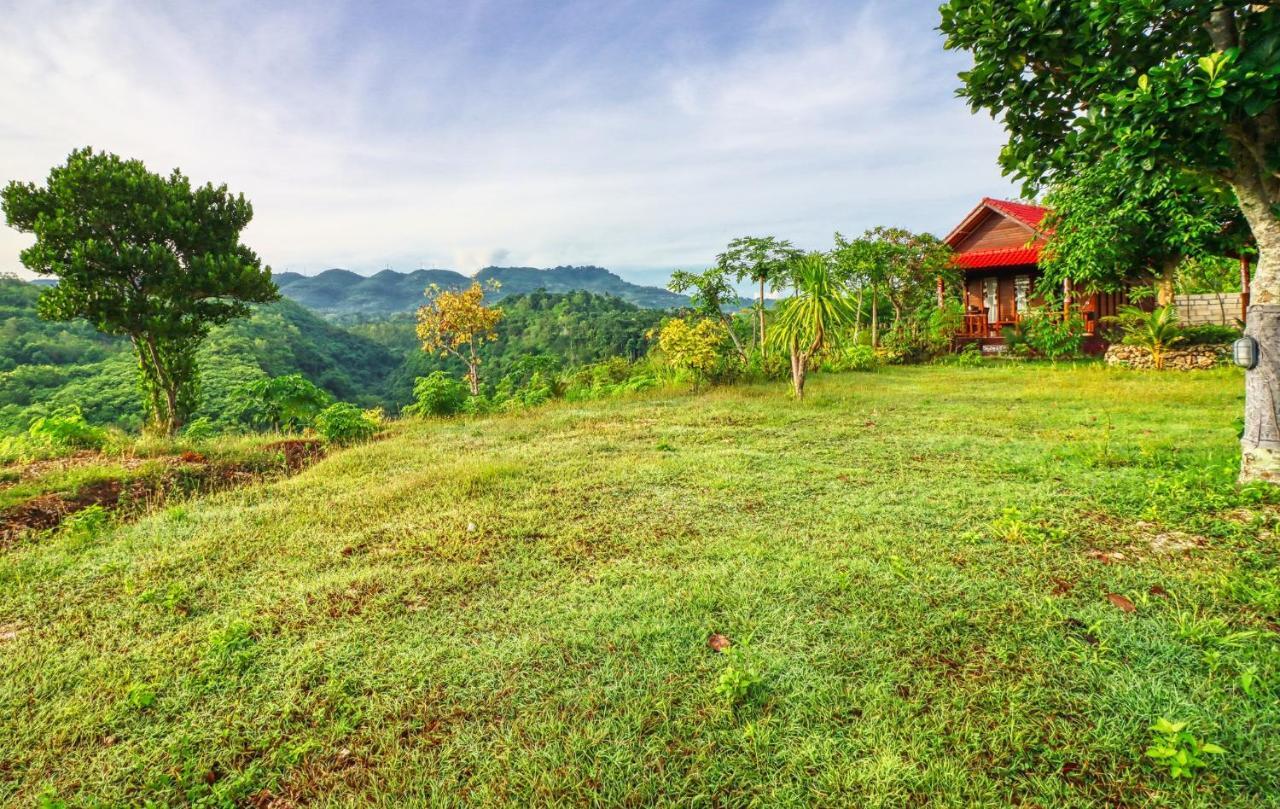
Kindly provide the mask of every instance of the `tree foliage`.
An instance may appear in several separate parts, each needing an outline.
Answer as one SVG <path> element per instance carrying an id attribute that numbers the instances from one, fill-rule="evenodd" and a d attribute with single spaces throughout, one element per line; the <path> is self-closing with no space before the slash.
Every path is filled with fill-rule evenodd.
<path id="1" fill-rule="evenodd" d="M 1183 170 L 1154 170 L 1135 177 L 1127 170 L 1118 152 L 1111 150 L 1090 166 L 1085 166 L 1051 190 L 1045 201 L 1051 211 L 1044 225 L 1049 237 L 1041 264 L 1043 291 L 1060 290 L 1067 279 L 1081 288 L 1110 291 L 1122 288 L 1138 269 L 1145 269 L 1161 277 L 1162 303 L 1168 303 L 1174 287 L 1173 270 L 1186 259 L 1213 255 L 1242 246 L 1231 243 L 1230 234 L 1242 232 L 1243 228 L 1232 229 L 1240 213 L 1222 187 Z"/>
<path id="2" fill-rule="evenodd" d="M 937 306 L 936 290 L 940 278 L 945 285 L 953 286 L 959 283 L 960 275 L 951 265 L 951 249 L 932 234 L 914 232 L 898 227 L 876 227 L 866 231 L 861 237 L 851 240 L 836 232 L 832 259 L 835 273 L 858 297 L 858 320 L 862 317 L 862 299 L 868 295 L 870 299 L 872 345 L 879 345 L 881 336 L 880 304 L 886 302 L 893 314 L 887 331 L 898 336 L 900 342 L 912 343 L 927 334 L 929 318 Z"/>
<path id="3" fill-rule="evenodd" d="M 776 292 L 786 285 L 789 264 L 803 253 L 786 240 L 779 240 L 772 236 L 758 237 L 739 237 L 730 242 L 725 251 L 716 257 L 716 267 L 739 282 L 750 280 L 758 286 L 757 311 L 759 345 L 763 346 L 766 338 L 765 315 L 765 299 L 766 287 Z"/>
<path id="4" fill-rule="evenodd" d="M 58 284 L 41 293 L 39 315 L 52 320 L 85 319 L 102 333 L 127 336 L 135 348 L 147 409 L 154 424 L 172 434 L 198 404 L 196 351 L 211 326 L 248 314 L 250 303 L 274 300 L 278 294 L 267 269 L 238 238 L 252 217 L 252 208 L 242 195 L 232 196 L 224 185 L 194 187 L 177 169 L 166 178 L 148 171 L 142 162 L 85 149 L 72 152 L 65 164 L 52 169 L 44 186 L 14 182 L 5 187 L 0 197 L 9 225 L 36 236 L 35 243 L 20 254 L 24 265 L 35 272 L 58 277 Z"/>
<path id="5" fill-rule="evenodd" d="M 690 294 L 692 311 L 701 317 L 721 321 L 740 358 L 745 362 L 747 354 L 741 339 L 734 330 L 731 311 L 737 308 L 738 295 L 730 280 L 734 271 L 720 265 L 716 265 L 700 273 L 678 270 L 672 273 L 668 286 L 671 291 Z"/>
<path id="6" fill-rule="evenodd" d="M 1222 2 L 1215 0 L 1067 0 L 1051 3 L 1011 3 L 1000 0 L 950 0 L 940 7 L 948 47 L 972 51 L 974 68 L 961 74 L 962 93 L 974 107 L 1002 117 L 1010 138 L 1000 157 L 1004 168 L 1034 185 L 1066 177 L 1111 152 L 1117 168 L 1134 181 L 1156 172 L 1185 169 L 1230 186 L 1263 252 L 1256 291 L 1259 301 L 1280 301 L 1280 246 L 1280 224 L 1274 206 L 1280 205 L 1280 12 L 1275 3 Z"/>
<path id="7" fill-rule="evenodd" d="M 504 315 L 501 309 L 484 305 L 484 288 L 477 282 L 464 291 L 447 291 L 433 285 L 426 290 L 427 303 L 417 311 L 417 333 L 425 352 L 443 356 L 450 355 L 457 357 L 466 365 L 468 381 L 472 395 L 479 395 L 479 381 L 480 347 L 496 339 L 496 327 Z"/>

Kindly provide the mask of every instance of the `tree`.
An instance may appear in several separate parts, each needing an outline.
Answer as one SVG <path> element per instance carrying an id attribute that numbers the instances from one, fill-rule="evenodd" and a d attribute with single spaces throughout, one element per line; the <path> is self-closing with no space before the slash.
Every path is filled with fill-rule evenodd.
<path id="1" fill-rule="evenodd" d="M 671 291 L 681 293 L 691 290 L 691 307 L 695 313 L 709 319 L 717 320 L 723 323 L 740 358 L 745 362 L 747 358 L 747 353 L 734 329 L 731 315 L 726 310 L 738 302 L 738 294 L 729 281 L 730 271 L 720 266 L 714 266 L 700 273 L 678 270 L 672 273 L 668 286 Z"/>
<path id="2" fill-rule="evenodd" d="M 866 231 L 862 237 L 850 240 L 836 232 L 832 258 L 837 276 L 859 293 L 857 311 L 860 320 L 863 289 L 870 291 L 872 344 L 877 347 L 880 341 L 879 304 L 882 296 L 894 311 L 890 331 L 921 332 L 936 306 L 937 279 L 954 282 L 960 277 L 950 264 L 951 250 L 945 243 L 930 234 L 918 234 L 902 228 L 877 227 Z"/>
<path id="3" fill-rule="evenodd" d="M 251 304 L 279 298 L 269 270 L 238 238 L 252 217 L 252 207 L 242 195 L 231 196 L 225 185 L 196 187 L 177 169 L 166 178 L 148 171 L 142 162 L 85 149 L 72 152 L 64 165 L 52 169 L 44 186 L 13 181 L 0 192 L 0 202 L 10 226 L 36 236 L 36 242 L 20 254 L 24 266 L 37 273 L 57 276 L 59 283 L 43 292 L 37 306 L 41 317 L 52 320 L 84 319 L 106 334 L 127 336 L 133 344 L 150 422 L 172 436 L 198 404 L 196 350 L 212 326 L 249 314 Z"/>
<path id="4" fill-rule="evenodd" d="M 1173 302 L 1176 268 L 1187 259 L 1217 254 L 1231 247 L 1238 250 L 1242 245 L 1228 245 L 1228 235 L 1239 232 L 1231 227 L 1240 214 L 1223 186 L 1205 183 L 1201 177 L 1182 170 L 1145 172 L 1137 178 L 1125 170 L 1117 152 L 1104 154 L 1098 162 L 1083 168 L 1051 190 L 1045 201 L 1051 210 L 1045 229 L 1050 234 L 1044 254 L 1042 283 L 1047 290 L 1062 290 L 1064 280 L 1085 288 L 1112 290 L 1120 289 L 1138 267 L 1148 267 L 1158 279 L 1159 303 L 1165 307 Z"/>
<path id="5" fill-rule="evenodd" d="M 766 284 L 775 292 L 785 284 L 788 265 L 802 253 L 788 241 L 768 237 L 740 237 L 730 242 L 725 252 L 717 255 L 717 267 L 739 282 L 749 279 L 758 284 L 759 292 L 757 301 L 758 333 L 759 346 L 763 346 L 766 338 L 765 317 L 765 296 Z"/>
<path id="6" fill-rule="evenodd" d="M 479 395 L 479 350 L 484 343 L 497 339 L 496 328 L 504 313 L 500 308 L 486 306 L 483 300 L 485 291 L 477 281 L 469 289 L 461 291 L 444 291 L 434 284 L 428 287 L 425 294 L 429 303 L 419 308 L 417 315 L 417 333 L 425 352 L 441 356 L 454 355 L 467 366 L 467 378 L 471 395 Z"/>
<path id="7" fill-rule="evenodd" d="M 725 329 L 721 321 L 701 318 L 692 321 L 682 318 L 673 318 L 665 323 L 659 333 L 657 345 L 674 367 L 691 371 L 699 383 L 713 373 L 721 360 L 721 351 L 725 338 Z"/>
<path id="8" fill-rule="evenodd" d="M 802 399 L 808 366 L 815 355 L 838 339 L 842 328 L 852 323 L 856 315 L 847 291 L 833 273 L 828 257 L 820 253 L 811 253 L 797 259 L 791 264 L 790 273 L 796 289 L 795 295 L 782 303 L 772 334 L 774 343 L 787 349 L 790 354 L 793 390 L 797 399 Z"/>
<path id="9" fill-rule="evenodd" d="M 1000 163 L 1033 187 L 1068 175 L 1113 150 L 1124 173 L 1136 178 L 1153 171 L 1183 169 L 1229 186 L 1259 248 L 1246 331 L 1261 345 L 1259 363 L 1246 374 L 1245 428 L 1242 443 L 1241 479 L 1280 482 L 1280 220 L 1280 4 L 1273 2 L 1224 2 L 1220 0 L 1074 0 L 1011 3 L 1001 0 L 950 0 L 940 7 L 947 47 L 971 50 L 975 66 L 961 75 L 963 97 L 1002 119 L 1010 135 Z"/>

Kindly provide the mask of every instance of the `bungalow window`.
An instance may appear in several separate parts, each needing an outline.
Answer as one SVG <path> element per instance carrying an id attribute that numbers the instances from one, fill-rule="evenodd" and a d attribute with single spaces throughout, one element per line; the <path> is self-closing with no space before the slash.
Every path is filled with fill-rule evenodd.
<path id="1" fill-rule="evenodd" d="M 995 277 L 988 277 L 983 280 L 984 298 L 984 306 L 987 312 L 987 319 L 988 323 L 997 323 L 999 314 L 998 311 L 998 279 Z"/>
<path id="2" fill-rule="evenodd" d="M 1030 275 L 1019 275 L 1014 278 L 1015 296 L 1015 307 L 1016 313 L 1020 316 L 1028 310 L 1029 303 Z"/>

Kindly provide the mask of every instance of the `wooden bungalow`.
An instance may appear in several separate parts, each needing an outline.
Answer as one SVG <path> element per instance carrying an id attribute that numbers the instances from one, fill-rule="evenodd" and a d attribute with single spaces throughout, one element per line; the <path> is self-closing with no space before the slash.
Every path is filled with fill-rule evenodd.
<path id="1" fill-rule="evenodd" d="M 963 302 L 966 317 L 959 338 L 962 343 L 977 342 L 986 352 L 1003 350 L 1002 330 L 1017 323 L 1030 308 L 1044 303 L 1037 290 L 1040 277 L 1039 262 L 1047 236 L 1042 226 L 1049 210 L 1040 206 L 985 197 L 944 240 L 954 251 L 953 263 L 964 273 Z M 1117 308 L 1128 301 L 1124 292 L 1109 293 L 1073 294 L 1066 289 L 1065 304 L 1083 316 L 1088 337 L 1086 351 L 1099 352 L 1106 348 L 1101 318 L 1115 314 Z"/>

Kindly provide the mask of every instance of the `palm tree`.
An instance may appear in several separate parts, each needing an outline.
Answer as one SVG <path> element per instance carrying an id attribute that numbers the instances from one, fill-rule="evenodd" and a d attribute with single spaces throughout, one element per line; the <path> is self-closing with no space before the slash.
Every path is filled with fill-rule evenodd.
<path id="1" fill-rule="evenodd" d="M 791 264 L 791 275 L 796 291 L 794 296 L 782 303 L 775 327 L 768 333 L 772 344 L 785 346 L 790 352 L 793 389 L 796 397 L 802 400 L 807 369 L 813 356 L 837 339 L 841 330 L 856 319 L 856 313 L 846 289 L 833 276 L 828 258 L 825 254 L 815 252 L 800 257 Z"/>
<path id="2" fill-rule="evenodd" d="M 1116 315 L 1104 319 L 1118 322 L 1123 330 L 1125 343 L 1145 348 L 1150 352 L 1155 370 L 1163 370 L 1166 351 L 1185 339 L 1178 321 L 1177 310 L 1173 305 L 1160 306 L 1149 312 L 1132 305 L 1119 307 Z"/>

